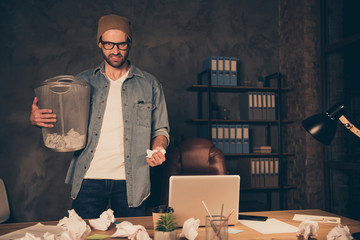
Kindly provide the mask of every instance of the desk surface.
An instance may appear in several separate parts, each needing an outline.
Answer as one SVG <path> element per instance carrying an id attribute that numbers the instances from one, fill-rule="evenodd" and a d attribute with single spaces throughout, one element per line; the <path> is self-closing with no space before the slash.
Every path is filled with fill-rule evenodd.
<path id="1" fill-rule="evenodd" d="M 340 216 L 320 210 L 287 210 L 285 211 L 277 211 L 255 212 L 243 213 L 250 215 L 268 216 L 270 218 L 274 218 L 292 225 L 298 228 L 300 222 L 291 221 L 295 213 L 301 214 L 305 214 L 340 217 Z M 235 229 L 244 230 L 244 232 L 233 234 L 229 234 L 229 240 L 245 239 L 249 240 L 254 239 L 273 240 L 278 239 L 278 240 L 282 239 L 286 240 L 297 239 L 296 233 L 272 234 L 262 234 L 239 223 L 237 225 L 228 227 Z M 153 232 L 152 217 L 120 218 L 116 220 L 119 221 L 127 220 L 135 224 L 139 224 L 144 226 L 148 231 L 151 238 L 153 238 Z M 0 236 L 10 232 L 37 224 L 33 222 L 27 222 L 25 223 L 18 223 L 0 224 Z M 326 236 L 329 232 L 337 224 L 327 223 L 319 223 L 319 228 L 318 235 L 311 239 L 326 239 Z M 349 218 L 341 217 L 342 225 L 348 225 L 352 233 L 356 232 L 360 232 L 360 222 Z M 90 235 L 98 233 L 99 234 L 105 234 L 110 235 L 116 231 L 116 227 L 112 224 L 110 228 L 107 232 L 95 230 L 92 231 Z M 205 229 L 201 226 L 197 239 L 205 239 Z M 56 225 L 58 221 L 54 222 L 41 222 L 46 225 Z M 181 230 L 180 228 L 177 233 L 180 234 Z"/>

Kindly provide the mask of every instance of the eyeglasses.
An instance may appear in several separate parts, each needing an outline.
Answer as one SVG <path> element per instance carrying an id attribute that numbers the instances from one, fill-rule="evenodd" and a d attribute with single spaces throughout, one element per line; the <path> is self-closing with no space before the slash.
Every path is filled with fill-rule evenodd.
<path id="1" fill-rule="evenodd" d="M 104 48 L 104 49 L 108 50 L 112 50 L 114 48 L 115 44 L 119 50 L 127 50 L 129 46 L 129 42 L 128 41 L 124 42 L 120 42 L 116 43 L 112 42 L 104 41 L 101 40 L 102 45 Z"/>

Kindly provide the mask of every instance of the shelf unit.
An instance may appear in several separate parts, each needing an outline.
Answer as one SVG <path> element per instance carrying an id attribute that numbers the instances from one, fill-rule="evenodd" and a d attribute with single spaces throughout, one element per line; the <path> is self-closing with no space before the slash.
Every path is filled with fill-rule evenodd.
<path id="1" fill-rule="evenodd" d="M 263 87 L 241 86 L 220 86 L 202 85 L 196 84 L 189 87 L 186 91 L 197 92 L 197 119 L 188 120 L 188 123 L 198 125 L 202 125 L 207 124 L 208 138 L 212 140 L 211 131 L 212 124 L 222 124 L 227 123 L 256 125 L 265 126 L 268 132 L 266 142 L 271 143 L 270 126 L 277 126 L 277 145 L 278 151 L 275 153 L 268 153 L 264 154 L 260 153 L 250 153 L 228 154 L 224 154 L 227 160 L 234 160 L 238 159 L 240 162 L 242 158 L 250 158 L 254 157 L 258 158 L 275 157 L 279 159 L 279 187 L 241 188 L 241 193 L 254 192 L 265 192 L 267 195 L 267 206 L 268 210 L 271 210 L 272 202 L 272 192 L 279 192 L 279 203 L 280 209 L 286 209 L 286 191 L 297 188 L 296 187 L 287 185 L 284 177 L 286 173 L 284 165 L 286 158 L 293 155 L 292 153 L 283 152 L 282 133 L 282 129 L 284 125 L 293 123 L 293 121 L 282 119 L 282 94 L 293 90 L 290 88 L 282 88 L 282 76 L 280 72 L 277 72 L 266 77 L 264 82 L 268 82 L 275 79 L 277 87 Z M 275 92 L 276 104 L 276 120 L 240 120 L 234 119 L 230 120 L 214 119 L 212 115 L 212 95 L 219 93 L 246 93 L 252 91 L 271 92 Z M 203 101 L 203 94 L 207 94 L 207 116 L 204 116 Z M 210 77 L 210 71 L 204 71 L 198 74 L 198 82 L 200 82 L 202 75 L 207 73 Z"/>
<path id="2" fill-rule="evenodd" d="M 334 1 L 322 0 L 320 3 L 320 41 L 320 63 L 321 69 L 320 73 L 322 88 L 323 99 L 322 104 L 323 110 L 328 109 L 336 103 L 341 102 L 345 105 L 346 116 L 355 126 L 360 127 L 360 85 L 358 79 L 358 57 L 360 53 L 360 32 L 357 24 L 360 16 L 357 10 L 359 5 L 359 1 Z M 360 220 L 360 185 L 359 181 L 360 171 L 360 142 L 358 137 L 345 128 L 339 126 L 335 136 L 330 145 L 324 148 L 324 158 L 323 162 L 325 183 L 325 210 L 354 219 Z"/>

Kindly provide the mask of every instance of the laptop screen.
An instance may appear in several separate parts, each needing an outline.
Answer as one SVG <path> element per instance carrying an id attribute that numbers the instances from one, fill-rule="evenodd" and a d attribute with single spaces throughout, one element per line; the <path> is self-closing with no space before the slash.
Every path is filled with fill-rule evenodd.
<path id="1" fill-rule="evenodd" d="M 237 223 L 238 219 L 240 190 L 240 175 L 201 175 L 197 176 L 171 176 L 169 180 L 169 204 L 174 210 L 178 226 L 183 226 L 184 221 L 190 218 L 199 219 L 200 221 L 200 226 L 205 226 L 205 218 L 208 214 L 202 202 L 204 202 L 212 216 L 221 215 L 221 214 L 226 217 L 234 208 L 234 212 L 229 219 L 229 225 L 233 225 Z"/>

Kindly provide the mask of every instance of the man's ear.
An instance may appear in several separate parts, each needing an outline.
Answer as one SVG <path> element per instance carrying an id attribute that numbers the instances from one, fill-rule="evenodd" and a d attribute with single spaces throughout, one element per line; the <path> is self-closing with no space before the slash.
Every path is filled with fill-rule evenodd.
<path id="1" fill-rule="evenodd" d="M 98 41 L 99 41 L 98 45 L 100 49 L 102 46 L 101 47 L 102 42 L 101 44 L 102 40 L 102 36 L 101 35 Z"/>
<path id="2" fill-rule="evenodd" d="M 128 44 L 129 42 L 128 46 L 128 50 L 130 50 L 132 45 L 132 41 L 128 36 L 127 39 Z"/>

